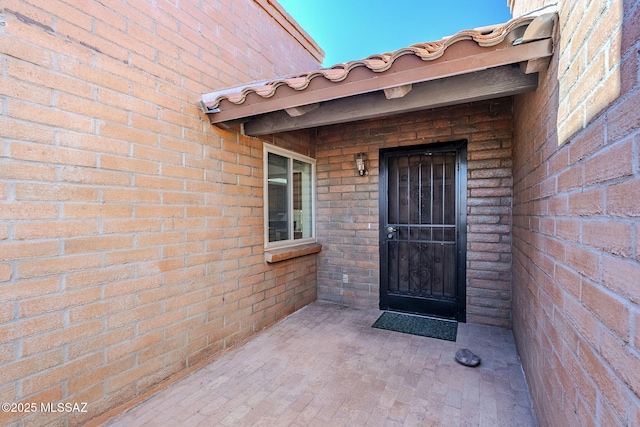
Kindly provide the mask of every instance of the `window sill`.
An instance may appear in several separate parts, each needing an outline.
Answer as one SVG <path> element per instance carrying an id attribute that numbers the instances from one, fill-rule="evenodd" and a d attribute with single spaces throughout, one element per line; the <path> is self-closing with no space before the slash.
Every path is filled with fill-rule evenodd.
<path id="1" fill-rule="evenodd" d="M 277 249 L 273 249 L 265 251 L 265 259 L 266 263 L 275 263 L 320 252 L 322 248 L 322 245 L 317 243 L 310 243 L 297 246 Z"/>

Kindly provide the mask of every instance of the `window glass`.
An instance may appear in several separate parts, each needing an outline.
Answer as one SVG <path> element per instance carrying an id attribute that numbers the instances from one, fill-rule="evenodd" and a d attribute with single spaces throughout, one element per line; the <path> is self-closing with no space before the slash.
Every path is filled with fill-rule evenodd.
<path id="1" fill-rule="evenodd" d="M 265 234 L 266 246 L 277 247 L 300 243 L 306 240 L 313 241 L 315 237 L 314 230 L 314 185 L 315 163 L 313 159 L 274 147 L 265 145 L 265 164 L 266 168 L 265 199 Z"/>
<path id="2" fill-rule="evenodd" d="M 288 191 L 288 178 L 289 174 L 287 158 L 273 153 L 268 153 L 268 216 L 269 242 L 281 241 L 290 239 L 288 221 L 288 202 L 289 198 Z"/>
<path id="3" fill-rule="evenodd" d="M 293 160 L 293 190 L 294 188 L 293 201 L 294 229 L 294 239 L 308 238 L 312 237 L 312 187 L 311 164 L 296 160 Z"/>

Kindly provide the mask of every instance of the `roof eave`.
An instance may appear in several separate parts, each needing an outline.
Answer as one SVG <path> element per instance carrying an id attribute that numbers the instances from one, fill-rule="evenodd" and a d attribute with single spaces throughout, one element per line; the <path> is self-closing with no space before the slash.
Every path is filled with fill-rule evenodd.
<path id="1" fill-rule="evenodd" d="M 417 45 L 388 54 L 380 55 L 381 59 L 374 65 L 375 57 L 341 65 L 349 68 L 336 71 L 334 80 L 330 74 L 331 69 L 323 69 L 296 77 L 287 77 L 240 86 L 202 95 L 201 107 L 213 124 L 224 124 L 245 122 L 254 117 L 285 110 L 292 114 L 303 114 L 316 108 L 318 104 L 384 90 L 390 93 L 393 88 L 406 87 L 414 84 L 449 78 L 519 63 L 523 73 L 534 73 L 546 68 L 554 49 L 553 34 L 558 14 L 548 13 L 525 21 L 521 19 L 510 22 L 502 28 L 509 29 L 480 43 L 477 35 L 464 36 L 478 31 L 462 32 L 455 36 L 456 41 L 440 49 L 437 56 L 425 58 L 416 53 Z M 379 67 L 387 59 L 389 66 Z"/>
<path id="2" fill-rule="evenodd" d="M 237 105 L 225 100 L 219 104 L 220 111 L 210 115 L 211 123 L 219 123 L 276 111 L 327 101 L 419 82 L 423 82 L 465 74 L 516 63 L 522 63 L 551 56 L 553 52 L 551 40 L 547 39 L 512 47 L 510 44 L 502 44 L 489 51 L 474 44 L 468 47 L 478 51 L 471 55 L 460 55 L 454 58 L 448 56 L 439 62 L 423 62 L 418 66 L 404 70 L 392 70 L 378 75 L 369 71 L 370 77 L 361 79 L 351 78 L 338 83 L 323 81 L 318 83 L 313 90 L 295 91 L 284 86 L 278 89 L 272 98 L 264 98 L 250 94 L 242 104 Z"/>

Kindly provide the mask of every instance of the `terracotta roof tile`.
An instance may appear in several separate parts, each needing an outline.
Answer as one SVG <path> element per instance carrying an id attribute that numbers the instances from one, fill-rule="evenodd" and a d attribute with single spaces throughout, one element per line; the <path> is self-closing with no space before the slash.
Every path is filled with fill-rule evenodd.
<path id="1" fill-rule="evenodd" d="M 299 74 L 287 76 L 241 85 L 203 94 L 200 105 L 213 123 L 231 122 L 285 109 L 291 115 L 291 109 L 381 90 L 464 74 L 515 63 L 526 63 L 525 73 L 537 72 L 538 67 L 544 67 L 544 58 L 549 58 L 553 51 L 553 30 L 558 17 L 554 10 L 544 9 L 532 15 L 517 18 L 503 24 L 463 31 L 440 40 L 415 44 L 401 49 Z"/>
<path id="2" fill-rule="evenodd" d="M 392 52 L 373 55 L 363 59 L 351 61 L 293 76 L 284 77 L 268 81 L 251 83 L 208 94 L 214 99 L 206 103 L 207 107 L 214 108 L 218 106 L 221 101 L 225 99 L 235 104 L 242 104 L 250 93 L 254 93 L 265 98 L 273 96 L 278 87 L 285 85 L 296 90 L 303 90 L 307 88 L 311 80 L 318 77 L 322 77 L 332 82 L 338 82 L 344 80 L 354 68 L 365 67 L 374 72 L 383 72 L 389 69 L 398 58 L 405 55 L 413 55 L 425 61 L 435 60 L 444 55 L 448 47 L 463 40 L 472 40 L 482 47 L 494 46 L 500 43 L 515 29 L 529 24 L 536 16 L 515 19 L 505 24 L 474 30 L 464 30 L 442 40 L 415 44 Z"/>

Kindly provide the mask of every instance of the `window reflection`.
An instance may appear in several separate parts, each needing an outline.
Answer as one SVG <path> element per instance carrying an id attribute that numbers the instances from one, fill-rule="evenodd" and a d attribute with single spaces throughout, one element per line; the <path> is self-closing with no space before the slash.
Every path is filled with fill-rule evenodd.
<path id="1" fill-rule="evenodd" d="M 272 153 L 268 153 L 268 216 L 269 242 L 289 240 L 288 211 L 288 202 L 289 198 L 288 191 L 288 178 L 289 174 L 288 167 L 288 158 Z"/>

